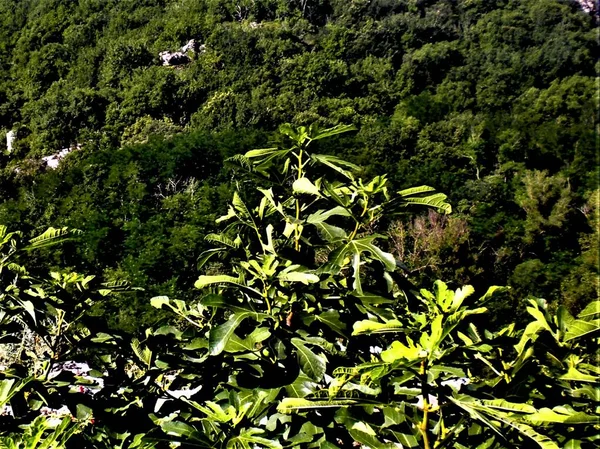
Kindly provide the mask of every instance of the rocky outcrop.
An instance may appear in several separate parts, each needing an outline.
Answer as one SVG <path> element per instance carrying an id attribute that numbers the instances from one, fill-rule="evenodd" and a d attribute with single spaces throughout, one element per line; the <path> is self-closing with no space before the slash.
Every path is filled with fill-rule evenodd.
<path id="1" fill-rule="evenodd" d="M 597 10 L 596 0 L 577 0 L 580 5 L 581 9 L 588 13 L 596 12 Z"/>
<path id="2" fill-rule="evenodd" d="M 175 52 L 165 51 L 159 53 L 159 57 L 161 60 L 164 66 L 177 66 L 184 65 L 192 61 L 190 57 L 188 53 L 197 54 L 204 53 L 206 50 L 206 46 L 203 44 L 199 44 L 195 39 L 191 39 L 182 47 L 180 51 Z"/>
<path id="3" fill-rule="evenodd" d="M 194 39 L 189 40 L 181 49 L 181 52 L 185 53 L 189 52 L 196 53 L 202 53 L 206 51 L 206 46 L 203 44 L 199 44 L 199 42 Z"/>
<path id="4" fill-rule="evenodd" d="M 191 60 L 189 56 L 182 52 L 172 52 L 164 51 L 158 54 L 164 66 L 174 66 L 183 65 L 189 63 Z"/>
<path id="5" fill-rule="evenodd" d="M 16 132 L 12 130 L 6 134 L 6 143 L 8 152 L 12 152 L 13 148 L 13 145 L 16 138 Z"/>
<path id="6" fill-rule="evenodd" d="M 64 148 L 57 153 L 42 158 L 42 161 L 45 162 L 47 167 L 52 169 L 56 169 L 59 165 L 61 160 L 63 159 L 70 153 L 81 148 L 81 144 L 78 144 L 71 147 Z"/>

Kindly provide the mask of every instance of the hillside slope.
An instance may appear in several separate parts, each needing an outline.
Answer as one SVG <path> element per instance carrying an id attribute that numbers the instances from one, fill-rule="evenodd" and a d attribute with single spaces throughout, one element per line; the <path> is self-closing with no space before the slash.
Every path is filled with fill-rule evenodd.
<path id="1" fill-rule="evenodd" d="M 108 276 L 125 277 L 155 293 L 184 294 L 195 274 L 195 261 L 204 247 L 203 239 L 228 196 L 233 176 L 223 164 L 223 158 L 277 138 L 270 134 L 281 123 L 334 125 L 353 122 L 361 131 L 322 148 L 361 163 L 367 174 L 387 173 L 397 188 L 426 183 L 449 195 L 457 211 L 451 219 L 426 218 L 395 223 L 395 250 L 407 260 L 417 279 L 443 277 L 482 286 L 501 283 L 513 285 L 515 296 L 540 295 L 576 308 L 598 290 L 597 231 L 594 222 L 598 183 L 597 86 L 597 17 L 576 1 L 540 0 L 258 0 L 254 1 L 190 0 L 4 0 L 0 5 L 0 131 L 17 133 L 11 152 L 2 157 L 0 220 L 29 230 L 64 224 L 86 230 L 83 244 L 55 257 Z M 54 170 L 44 169 L 41 158 L 78 143 L 83 147 Z M 161 52 L 178 52 L 193 39 L 196 49 L 182 54 L 177 63 L 165 65 Z"/>

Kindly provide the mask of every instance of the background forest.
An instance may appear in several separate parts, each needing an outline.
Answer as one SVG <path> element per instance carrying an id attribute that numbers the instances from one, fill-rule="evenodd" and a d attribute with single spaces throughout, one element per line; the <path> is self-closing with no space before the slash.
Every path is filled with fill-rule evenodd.
<path id="1" fill-rule="evenodd" d="M 0 0 L 0 263 L 0 449 L 288 449 L 297 448 L 433 449 L 592 448 L 600 441 L 599 292 L 600 203 L 598 13 L 595 1 L 576 0 Z"/>
<path id="2" fill-rule="evenodd" d="M 203 238 L 215 229 L 214 219 L 223 213 L 235 185 L 249 191 L 253 181 L 241 179 L 224 160 L 232 155 L 280 142 L 274 132 L 281 123 L 330 125 L 355 124 L 359 130 L 322 143 L 319 151 L 343 157 L 361 166 L 365 176 L 386 173 L 395 189 L 427 184 L 447 194 L 455 212 L 447 218 L 434 213 L 379 224 L 391 233 L 387 248 L 406 264 L 415 283 L 441 278 L 483 289 L 494 283 L 514 287 L 497 303 L 495 318 L 501 321 L 521 310 L 531 294 L 578 312 L 598 291 L 598 230 L 592 219 L 598 208 L 597 61 L 597 17 L 587 2 L 548 0 L 78 0 L 3 0 L 0 4 L 0 131 L 16 131 L 12 152 L 2 155 L 0 221 L 31 235 L 52 226 L 67 226 L 84 230 L 80 242 L 36 258 L 35 264 L 68 266 L 109 279 L 125 279 L 145 290 L 106 303 L 100 312 L 117 328 L 132 330 L 157 318 L 146 304 L 149 296 L 163 294 L 186 298 L 197 275 L 197 257 L 210 246 Z M 205 46 L 181 66 L 163 66 L 158 53 L 177 50 L 192 38 Z M 40 160 L 76 143 L 82 145 L 52 170 Z"/>

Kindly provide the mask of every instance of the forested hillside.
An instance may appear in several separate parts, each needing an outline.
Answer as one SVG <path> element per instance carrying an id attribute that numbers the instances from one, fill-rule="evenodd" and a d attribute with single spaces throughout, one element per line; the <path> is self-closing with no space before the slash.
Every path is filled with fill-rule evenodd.
<path id="1" fill-rule="evenodd" d="M 208 247 L 203 237 L 214 229 L 214 219 L 224 211 L 237 174 L 223 162 L 229 156 L 273 143 L 278 124 L 356 125 L 359 132 L 322 145 L 323 150 L 361 165 L 366 175 L 386 173 L 396 189 L 425 183 L 448 195 L 455 212 L 448 218 L 432 215 L 378 224 L 392 233 L 387 245 L 409 268 L 412 280 L 444 279 L 484 287 L 494 284 L 512 285 L 512 296 L 502 300 L 511 312 L 530 294 L 577 309 L 598 290 L 597 190 L 598 186 L 597 83 L 597 17 L 587 2 L 548 0 L 252 0 L 3 0 L 0 5 L 0 130 L 16 132 L 11 152 L 2 157 L 0 221 L 28 232 L 64 225 L 84 230 L 82 241 L 39 263 L 67 264 L 109 278 L 124 278 L 148 291 L 141 296 L 127 297 L 120 308 L 122 326 L 136 327 L 127 316 L 150 294 L 172 294 L 185 298 L 196 275 L 197 256 Z M 179 65 L 163 65 L 159 52 L 176 52 L 193 38 L 197 44 Z M 81 146 L 52 170 L 40 159 L 77 144 Z"/>
<path id="2" fill-rule="evenodd" d="M 0 0 L 0 449 L 352 449 L 513 449 L 589 449 L 600 442 L 600 318 L 599 53 L 597 5 L 590 0 Z"/>

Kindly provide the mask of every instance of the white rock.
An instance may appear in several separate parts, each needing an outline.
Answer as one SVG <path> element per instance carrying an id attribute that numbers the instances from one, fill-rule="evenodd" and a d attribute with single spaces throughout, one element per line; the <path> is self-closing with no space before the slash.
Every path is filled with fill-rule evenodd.
<path id="1" fill-rule="evenodd" d="M 73 151 L 81 149 L 81 144 L 76 144 L 76 145 L 62 149 L 58 152 L 52 155 L 41 158 L 43 162 L 44 161 L 48 167 L 52 169 L 56 169 L 59 165 L 61 160 Z"/>
<path id="2" fill-rule="evenodd" d="M 6 135 L 7 148 L 8 152 L 12 152 L 13 148 L 13 144 L 16 138 L 16 134 L 15 131 L 11 130 Z"/>
<path id="3" fill-rule="evenodd" d="M 594 11 L 595 9 L 595 0 L 578 0 L 578 4 L 579 3 L 582 10 L 588 13 Z"/>
<path id="4" fill-rule="evenodd" d="M 59 159 L 57 158 L 53 155 L 54 156 L 50 156 L 42 158 L 42 159 L 50 169 L 55 169 L 58 167 L 59 163 Z"/>
<path id="5" fill-rule="evenodd" d="M 190 58 L 186 54 L 182 52 L 172 52 L 164 51 L 159 53 L 159 56 L 163 62 L 163 66 L 175 66 L 185 64 L 190 62 Z"/>
<path id="6" fill-rule="evenodd" d="M 190 51 L 194 53 L 196 52 L 196 41 L 193 39 L 192 39 L 188 41 L 188 43 L 181 48 L 181 52 L 186 53 L 184 52 Z"/>

